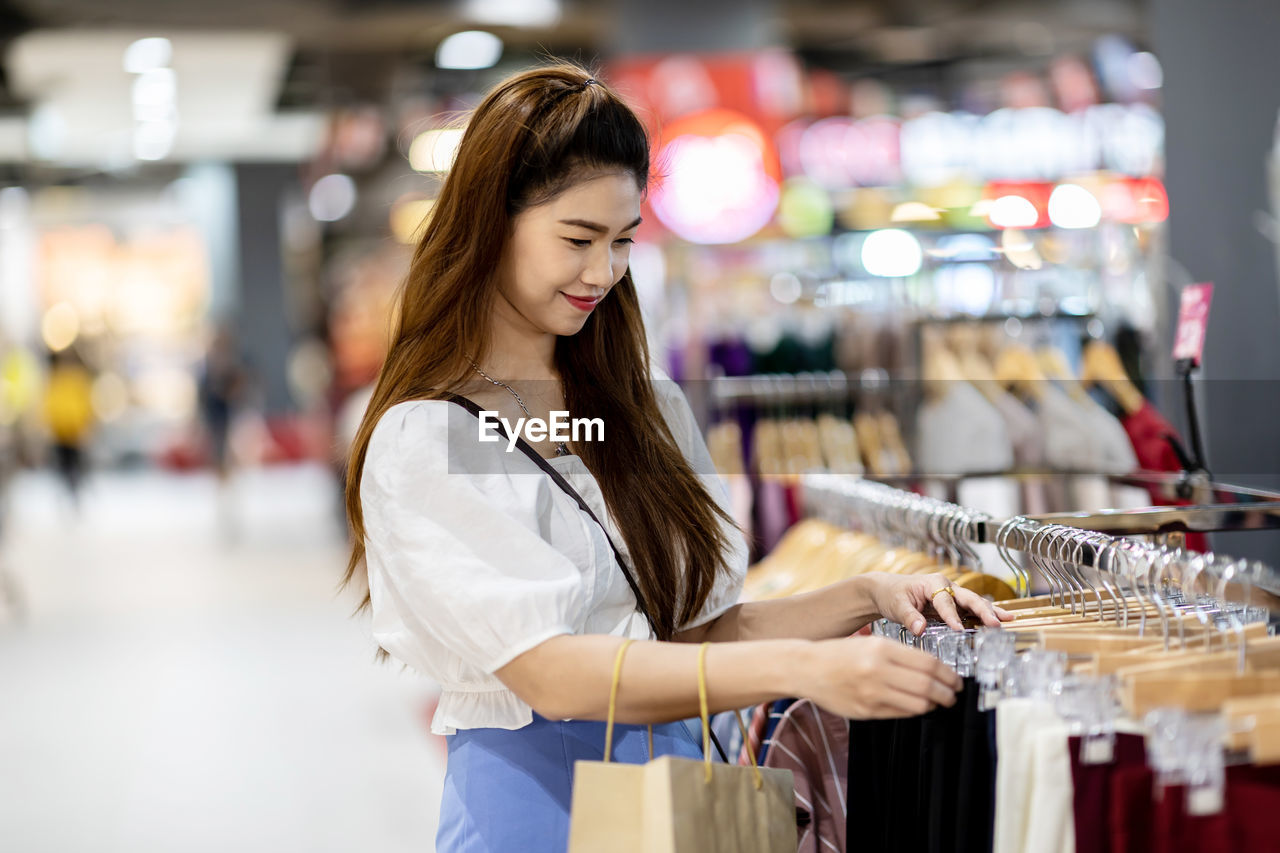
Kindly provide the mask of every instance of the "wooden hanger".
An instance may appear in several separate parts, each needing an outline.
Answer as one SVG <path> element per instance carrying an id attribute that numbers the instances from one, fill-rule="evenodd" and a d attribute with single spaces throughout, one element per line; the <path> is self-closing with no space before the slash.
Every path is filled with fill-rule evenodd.
<path id="1" fill-rule="evenodd" d="M 1114 347 L 1104 341 L 1091 341 L 1084 348 L 1080 381 L 1087 387 L 1093 384 L 1097 384 L 1120 405 L 1127 414 L 1134 414 L 1145 405 L 1145 398 L 1127 374 L 1120 357 Z"/>
<path id="2" fill-rule="evenodd" d="M 1051 346 L 1046 346 L 1039 349 L 1036 354 L 1037 362 L 1046 377 L 1056 381 L 1077 402 L 1087 401 L 1087 392 L 1076 378 L 1071 369 L 1066 356 L 1061 349 Z"/>
<path id="3" fill-rule="evenodd" d="M 995 376 L 1002 386 L 1023 396 L 1035 400 L 1041 399 L 1045 393 L 1047 380 L 1033 352 L 1023 344 L 1012 343 L 1006 346 L 1000 351 L 995 364 Z"/>

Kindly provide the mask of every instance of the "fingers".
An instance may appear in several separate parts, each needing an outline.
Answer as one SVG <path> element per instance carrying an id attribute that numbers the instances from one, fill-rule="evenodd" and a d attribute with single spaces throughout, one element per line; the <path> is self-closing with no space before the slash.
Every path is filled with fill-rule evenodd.
<path id="1" fill-rule="evenodd" d="M 957 601 L 959 594 L 947 583 L 944 589 L 951 589 L 953 594 L 943 591 L 936 592 L 932 597 L 932 605 L 944 622 L 956 632 L 964 629 L 958 612 Z M 936 589 L 929 592 L 935 592 Z"/>
<path id="2" fill-rule="evenodd" d="M 898 624 L 906 626 L 911 633 L 917 636 L 922 635 L 927 625 L 927 621 L 922 612 L 915 607 L 909 602 L 902 602 L 900 614 L 895 614 Z"/>
<path id="3" fill-rule="evenodd" d="M 963 682 L 953 669 L 925 652 L 895 643 L 889 643 L 886 653 L 890 662 L 903 671 L 921 674 L 954 690 L 959 690 Z"/>
<path id="4" fill-rule="evenodd" d="M 882 716 L 886 718 L 896 718 L 922 715 L 931 711 L 939 704 L 923 696 L 908 691 L 904 691 L 887 686 L 877 708 L 877 716 Z"/>
<path id="5" fill-rule="evenodd" d="M 1002 621 L 1010 621 L 1013 615 L 1003 611 L 1006 618 L 1002 620 L 993 604 L 977 594 L 969 590 L 961 588 L 955 588 L 955 603 L 962 606 L 979 619 L 985 625 L 989 627 L 999 627 Z"/>
<path id="6" fill-rule="evenodd" d="M 951 684 L 942 682 L 932 674 L 914 670 L 900 669 L 887 677 L 886 682 L 888 686 L 911 695 L 923 698 L 932 704 L 947 707 L 954 705 L 956 701 L 956 690 Z"/>

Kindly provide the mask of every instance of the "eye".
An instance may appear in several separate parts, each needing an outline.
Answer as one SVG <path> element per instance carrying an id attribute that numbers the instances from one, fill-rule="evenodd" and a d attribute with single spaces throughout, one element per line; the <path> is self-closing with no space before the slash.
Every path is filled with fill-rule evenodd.
<path id="1" fill-rule="evenodd" d="M 617 240 L 616 239 L 615 243 L 625 245 L 630 245 L 634 243 L 634 238 L 621 238 Z"/>
<path id="2" fill-rule="evenodd" d="M 570 244 L 577 248 L 586 248 L 590 246 L 592 241 L 588 239 L 564 238 Z"/>

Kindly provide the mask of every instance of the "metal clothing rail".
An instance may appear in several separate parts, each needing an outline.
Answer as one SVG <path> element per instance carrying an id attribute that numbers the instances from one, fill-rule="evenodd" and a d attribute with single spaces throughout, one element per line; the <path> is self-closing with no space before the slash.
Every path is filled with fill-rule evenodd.
<path id="1" fill-rule="evenodd" d="M 1170 552 L 1152 545 L 1128 541 L 1122 537 L 1180 532 L 1206 532 L 1259 529 L 1280 529 L 1280 502 L 1139 509 L 1015 517 L 999 522 L 987 514 L 850 475 L 811 473 L 801 477 L 806 511 L 812 515 L 834 516 L 833 521 L 843 522 L 852 514 L 878 530 L 972 553 L 967 547 L 976 544 L 996 544 L 1009 567 L 1025 581 L 1024 570 L 1005 557 L 1006 550 L 1027 553 L 1039 568 L 1064 562 L 1105 571 L 1114 570 L 1119 549 L 1143 548 L 1147 557 Z M 1221 555 L 1207 555 L 1197 569 L 1217 580 L 1247 578 L 1248 584 L 1280 597 L 1280 571 L 1257 561 L 1246 566 Z"/>
<path id="2" fill-rule="evenodd" d="M 744 376 L 720 376 L 710 380 L 711 402 L 717 406 L 738 403 L 818 403 L 844 401 L 852 398 L 854 394 L 883 390 L 889 383 L 887 372 L 880 370 L 868 371 L 858 377 L 851 377 L 840 369 L 826 372 L 804 372 L 792 374 L 760 374 Z"/>
<path id="3" fill-rule="evenodd" d="M 875 476 L 875 480 L 889 485 L 908 489 L 920 483 L 938 484 L 946 488 L 949 495 L 954 495 L 958 486 L 970 480 L 1000 478 L 1026 482 L 1078 477 L 1096 477 L 1105 479 L 1109 485 L 1174 489 L 1186 480 L 1182 473 L 1141 470 L 1121 475 L 1090 470 L 1076 470 L 1041 468 L 1017 468 L 1010 470 L 975 471 L 957 474 L 938 474 L 918 472 L 907 474 Z M 1280 492 L 1212 481 L 1195 484 L 1200 505 L 1246 504 L 1258 502 L 1280 502 Z M 1226 527 L 1221 530 L 1237 529 Z"/>
<path id="4" fill-rule="evenodd" d="M 1106 510 L 1090 513 L 1058 513 L 1033 516 L 1033 520 L 1043 523 L 1056 524 L 1122 536 L 1163 534 L 1175 532 L 1215 532 L 1270 529 L 1280 531 L 1280 502 L 1246 504 L 1221 504 L 1179 507 L 1157 507 L 1123 510 Z"/>
<path id="5" fill-rule="evenodd" d="M 990 542 L 995 530 L 995 519 L 986 513 L 892 487 L 880 482 L 851 475 L 820 473 L 802 475 L 801 482 L 806 512 L 811 515 L 834 516 L 833 521 L 842 522 L 848 514 L 856 515 L 881 530 L 927 539 L 941 546 L 979 544 Z"/>

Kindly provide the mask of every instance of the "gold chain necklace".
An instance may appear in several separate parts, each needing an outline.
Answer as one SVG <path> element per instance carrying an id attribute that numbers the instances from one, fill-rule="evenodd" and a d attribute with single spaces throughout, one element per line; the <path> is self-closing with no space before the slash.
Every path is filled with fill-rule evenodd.
<path id="1" fill-rule="evenodd" d="M 513 397 L 526 416 L 532 420 L 533 416 L 518 393 L 511 386 L 504 382 L 493 378 L 480 369 L 476 363 L 472 361 L 472 367 L 482 377 L 494 385 L 505 388 Z M 553 444 L 557 456 L 569 456 L 571 452 L 564 441 Z"/>

